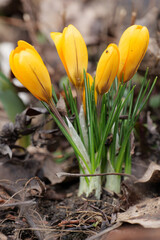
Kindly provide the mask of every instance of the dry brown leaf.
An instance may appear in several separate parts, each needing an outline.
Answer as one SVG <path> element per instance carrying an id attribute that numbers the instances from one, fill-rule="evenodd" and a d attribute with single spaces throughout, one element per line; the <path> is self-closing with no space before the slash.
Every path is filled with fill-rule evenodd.
<path id="1" fill-rule="evenodd" d="M 117 218 L 117 222 L 125 222 L 133 224 L 139 224 L 146 228 L 160 228 L 160 217 L 159 219 L 160 213 L 160 197 L 156 197 L 158 198 L 148 199 L 147 199 L 138 204 L 135 205 L 129 208 L 126 212 L 122 213 L 118 213 Z"/>
<path id="2" fill-rule="evenodd" d="M 72 164 L 72 159 L 67 161 L 65 161 L 62 163 L 57 163 L 53 161 L 54 160 L 48 158 L 48 159 L 45 160 L 43 165 L 42 167 L 44 175 L 45 176 L 48 178 L 52 185 L 63 182 L 66 177 L 64 177 L 58 178 L 56 174 L 57 173 L 62 171 L 66 171 L 68 172 L 70 167 Z"/>
<path id="3" fill-rule="evenodd" d="M 150 114 L 151 116 L 151 112 L 149 110 L 147 113 L 147 127 L 148 131 L 152 134 L 156 134 L 157 136 L 157 129 L 156 131 L 157 127 L 156 124 L 153 123 L 153 119 L 152 121 Z"/>
<path id="4" fill-rule="evenodd" d="M 119 227 L 119 228 L 112 231 L 107 234 L 106 234 L 100 239 L 103 240 L 154 240 L 159 240 L 160 238 L 160 229 L 154 229 L 146 228 L 148 229 L 141 227 L 143 226 L 137 225 L 126 225 Z"/>
<path id="5" fill-rule="evenodd" d="M 7 237 L 2 233 L 0 233 L 0 239 L 3 240 L 7 240 Z"/>
<path id="6" fill-rule="evenodd" d="M 56 106 L 58 111 L 64 116 L 67 115 L 67 111 L 65 102 L 63 97 L 60 93 L 60 97 L 58 101 Z"/>
<path id="7" fill-rule="evenodd" d="M 138 203 L 144 199 L 148 198 L 157 197 L 160 195 L 160 191 L 159 187 L 160 181 L 160 165 L 155 164 L 157 163 L 152 162 L 149 166 L 147 170 L 141 178 L 135 181 L 134 181 L 131 179 L 127 179 L 122 182 L 122 188 L 121 188 L 123 193 L 122 197 L 123 201 L 122 206 L 123 204 L 124 209 L 128 208 L 128 207 Z"/>
<path id="8" fill-rule="evenodd" d="M 11 196 L 8 194 L 7 189 L 6 190 L 4 186 L 3 188 L 3 184 L 2 182 L 2 186 L 0 182 L 0 205 L 5 204 L 5 202 L 9 200 L 10 203 L 13 203 L 14 201 L 14 199 L 10 199 Z"/>
<path id="9" fill-rule="evenodd" d="M 66 177 L 58 178 L 56 174 L 58 172 L 65 171 L 69 172 L 72 170 L 70 170 L 73 166 L 73 158 L 69 158 L 69 159 L 64 161 L 61 163 L 57 163 L 53 160 L 53 156 L 51 152 L 50 154 L 46 149 L 40 148 L 36 148 L 32 146 L 28 147 L 29 152 L 33 157 L 35 162 L 39 162 L 39 166 L 40 172 L 42 172 L 43 173 L 42 178 L 46 178 L 50 181 L 52 185 L 63 182 Z"/>
<path id="10" fill-rule="evenodd" d="M 151 163 L 148 168 L 146 172 L 145 173 L 142 178 L 141 178 L 137 181 L 135 182 L 138 183 L 147 183 L 147 182 L 151 183 L 160 182 L 160 165 L 155 164 L 157 163 L 152 162 Z"/>
<path id="11" fill-rule="evenodd" d="M 1 155 L 4 156 L 8 155 L 11 160 L 12 157 L 12 151 L 10 147 L 8 145 L 4 144 L 0 144 L 0 157 Z"/>

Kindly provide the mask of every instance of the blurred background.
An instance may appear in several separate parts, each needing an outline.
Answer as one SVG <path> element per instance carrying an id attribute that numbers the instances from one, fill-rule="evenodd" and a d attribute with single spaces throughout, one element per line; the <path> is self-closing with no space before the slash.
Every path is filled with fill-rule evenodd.
<path id="1" fill-rule="evenodd" d="M 78 185 L 78 179 L 68 178 L 57 178 L 56 172 L 69 172 L 74 173 L 79 171 L 78 166 L 73 150 L 64 138 L 53 121 L 42 106 L 42 104 L 29 93 L 14 77 L 10 70 L 9 61 L 9 55 L 12 49 L 16 47 L 18 40 L 24 40 L 33 45 L 40 54 L 48 69 L 55 90 L 58 97 L 63 93 L 62 84 L 66 79 L 66 74 L 63 66 L 60 60 L 53 42 L 50 37 L 50 32 L 62 32 L 64 27 L 73 24 L 81 33 L 87 45 L 89 57 L 88 72 L 94 76 L 98 60 L 102 53 L 110 42 L 118 43 L 121 35 L 126 28 L 133 24 L 145 25 L 149 30 L 150 36 L 150 40 L 147 52 L 138 70 L 133 79 L 132 83 L 136 85 L 134 98 L 138 94 L 141 81 L 144 76 L 147 67 L 149 67 L 149 74 L 147 80 L 151 79 L 151 82 L 158 75 L 158 79 L 151 96 L 137 122 L 135 128 L 135 141 L 131 135 L 133 141 L 132 162 L 132 174 L 140 178 L 148 167 L 151 161 L 160 164 L 160 59 L 160 0 L 0 0 L 0 167 L 0 180 L 7 179 L 14 183 L 6 189 L 11 195 L 3 197 L 10 200 L 13 193 L 21 192 L 21 184 L 23 188 L 23 182 L 16 180 L 23 179 L 28 179 L 37 176 L 44 182 L 47 190 L 45 193 L 46 204 L 43 197 L 44 189 L 33 191 L 24 190 L 31 199 L 36 196 L 39 202 L 44 204 L 40 211 L 44 218 L 43 230 L 47 220 L 46 216 L 48 213 L 49 225 L 54 226 L 58 223 L 59 217 L 64 221 L 66 214 L 68 217 L 68 208 L 63 208 L 67 213 L 62 214 L 61 207 L 66 205 L 66 202 L 58 208 L 55 204 L 51 203 L 47 200 L 65 200 L 64 194 L 72 193 L 68 197 L 75 193 Z M 22 215 L 18 211 L 11 216 L 11 208 L 3 210 L 1 216 L 3 219 L 0 230 L 6 231 L 9 236 L 16 234 L 20 229 L 26 227 L 25 222 L 19 219 Z M 33 213 L 28 205 L 26 205 L 26 211 L 27 215 L 24 215 L 32 229 L 36 226 L 41 226 L 37 221 L 39 213 L 35 215 L 35 224 L 32 218 Z M 159 177 L 157 177 L 158 195 L 154 195 L 153 185 L 149 185 L 153 196 L 159 196 Z M 3 186 L 1 181 L 0 196 L 0 200 L 3 204 L 2 186 Z M 138 195 L 131 191 L 135 200 L 139 195 L 140 191 L 138 189 Z M 26 231 L 24 230 L 25 237 L 21 239 L 34 239 L 27 237 L 31 234 L 26 235 Z M 105 214 L 105 221 L 102 223 L 108 225 L 108 219 Z M 6 218 L 10 221 L 10 227 L 6 226 Z M 114 212 L 120 208 L 113 205 Z M 72 199 L 67 206 L 71 206 L 74 201 Z M 124 190 L 124 200 L 128 196 Z M 86 208 L 86 202 L 83 201 L 83 207 Z M 73 239 L 69 237 L 60 239 Z M 131 189 L 129 184 L 127 191 Z M 105 193 L 107 197 L 112 196 Z M 96 212 L 97 208 L 91 210 Z M 77 209 L 81 209 L 79 204 Z M 75 211 L 75 205 L 72 206 Z M 64 105 L 59 101 L 60 105 Z M 127 236 L 132 236 L 132 233 Z M 58 216 L 54 212 L 58 213 Z"/>
<path id="2" fill-rule="evenodd" d="M 133 24 L 140 24 L 148 27 L 150 34 L 150 41 L 147 53 L 139 69 L 139 73 L 143 74 L 148 66 L 151 79 L 160 75 L 160 1 L 158 0 L 100 0 L 60 0 L 56 1 L 50 0 L 0 0 L 0 71 L 16 86 L 19 96 L 23 98 L 23 102 L 28 105 L 32 101 L 38 101 L 33 98 L 29 99 L 24 92 L 25 90 L 18 85 L 15 81 L 12 81 L 13 77 L 11 74 L 8 60 L 10 52 L 16 45 L 18 40 L 24 40 L 32 44 L 37 49 L 48 68 L 54 86 L 57 92 L 61 86 L 60 81 L 65 74 L 65 71 L 59 58 L 53 42 L 50 37 L 50 32 L 56 31 L 61 32 L 66 25 L 71 24 L 76 26 L 84 38 L 88 48 L 89 58 L 89 63 L 88 72 L 94 75 L 97 62 L 100 56 L 109 43 L 114 42 L 118 44 L 122 32 L 128 27 Z M 7 116 L 3 109 L 4 109 L 3 104 L 0 104 L 0 111 L 1 127 L 6 120 Z M 159 88 L 157 83 L 155 94 L 157 98 L 153 101 L 157 108 L 160 104 Z"/>

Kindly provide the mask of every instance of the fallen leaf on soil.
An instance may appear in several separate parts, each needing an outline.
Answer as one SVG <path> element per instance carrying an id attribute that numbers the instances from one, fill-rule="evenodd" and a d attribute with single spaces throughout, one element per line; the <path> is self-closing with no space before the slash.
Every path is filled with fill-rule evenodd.
<path id="1" fill-rule="evenodd" d="M 160 228 L 160 217 L 159 219 L 160 211 L 160 197 L 155 198 L 147 199 L 146 199 L 135 205 L 131 207 L 126 211 L 122 213 L 118 213 L 117 215 L 117 219 L 116 221 L 117 223 L 101 232 L 96 235 L 86 239 L 89 240 L 100 239 L 97 237 L 103 236 L 101 240 L 117 240 L 127 240 L 131 239 L 132 240 L 139 239 L 146 240 L 146 238 L 144 238 L 148 235 L 143 231 L 140 235 L 136 235 L 136 231 L 132 231 L 132 235 L 130 232 L 126 236 L 124 233 L 123 238 L 120 230 L 115 230 L 120 232 L 117 237 L 112 237 L 111 233 L 109 236 L 105 234 L 108 233 L 114 229 L 119 228 L 123 223 L 138 224 L 139 224 L 145 228 Z M 154 231 L 147 239 L 151 240 L 153 236 L 157 236 L 157 235 L 154 235 Z M 158 236 L 160 236 L 160 232 L 159 233 L 158 231 Z M 134 236 L 134 238 L 131 237 Z"/>
<path id="2" fill-rule="evenodd" d="M 0 180 L 6 179 L 10 181 L 15 182 L 20 179 L 24 179 L 28 180 L 33 177 L 37 176 L 43 181 L 49 181 L 52 185 L 63 182 L 66 178 L 67 177 L 58 178 L 56 174 L 58 172 L 64 171 L 68 172 L 72 172 L 77 165 L 74 162 L 72 157 L 70 157 L 67 161 L 67 159 L 61 163 L 57 163 L 53 161 L 53 157 L 52 153 L 48 152 L 46 149 L 33 147 L 34 146 L 28 146 L 26 154 L 23 158 L 23 160 L 17 157 L 14 157 L 9 161 L 2 163 L 0 169 Z"/>
<path id="3" fill-rule="evenodd" d="M 143 227 L 139 226 L 128 225 L 126 226 L 122 226 L 119 228 L 110 232 L 109 233 L 104 235 L 101 239 L 102 240 L 154 240 L 159 240 L 160 238 L 160 229 L 144 229 Z"/>
<path id="4" fill-rule="evenodd" d="M 155 164 L 157 163 L 152 162 L 151 163 L 148 168 L 144 175 L 143 176 L 143 177 L 137 180 L 136 183 L 148 183 L 146 182 L 153 183 L 159 183 L 160 181 L 160 165 Z"/>
<path id="5" fill-rule="evenodd" d="M 3 240 L 7 240 L 7 238 L 4 234 L 0 233 L 0 239 Z"/>
<path id="6" fill-rule="evenodd" d="M 158 198 L 148 199 L 147 199 L 141 202 L 140 203 L 130 207 L 126 212 L 120 213 L 117 214 L 117 222 L 125 222 L 133 224 L 139 224 L 146 228 L 160 228 L 160 217 L 159 219 L 160 213 L 160 197 L 156 197 Z"/>
<path id="7" fill-rule="evenodd" d="M 136 181 L 134 181 L 131 179 L 127 179 L 122 182 L 122 186 L 121 188 L 123 193 L 122 196 L 122 204 L 124 209 L 128 208 L 128 207 L 137 203 L 144 199 L 148 198 L 157 197 L 160 195 L 160 191 L 159 187 L 160 181 L 160 166 L 153 162 L 151 162 L 147 170 L 142 177 Z"/>
<path id="8" fill-rule="evenodd" d="M 41 115 L 46 112 L 42 109 L 38 108 L 28 108 L 21 113 L 16 115 L 15 123 L 14 124 L 10 122 L 5 124 L 0 132 L 0 140 L 1 144 L 8 144 L 9 146 L 15 144 L 16 141 L 23 136 L 28 135 L 35 132 L 36 130 L 41 128 L 45 125 L 46 121 L 43 119 L 40 120 L 34 124 L 32 124 L 32 120 L 36 121 L 35 120 L 35 116 Z M 29 126 L 30 124 L 30 128 Z M 0 150 L 1 152 L 1 148 Z"/>
<path id="9" fill-rule="evenodd" d="M 67 171 L 69 170 L 70 166 L 72 166 L 72 159 L 67 160 L 62 163 L 56 163 L 51 159 L 46 159 L 44 162 L 42 169 L 43 168 L 44 177 L 45 175 L 48 178 L 52 185 L 63 182 L 66 177 L 58 178 L 56 174 L 57 172 L 61 172 L 62 170 Z"/>
<path id="10" fill-rule="evenodd" d="M 149 110 L 147 113 L 147 127 L 148 131 L 152 134 L 157 134 L 157 132 L 156 128 L 157 128 L 156 124 L 154 124 L 152 120 L 150 114 L 151 116 L 151 112 Z"/>
<path id="11" fill-rule="evenodd" d="M 12 151 L 10 147 L 8 145 L 4 144 L 0 144 L 0 157 L 1 155 L 4 156 L 8 155 L 10 159 L 11 157 L 12 159 Z"/>
<path id="12" fill-rule="evenodd" d="M 73 162 L 73 158 L 70 157 L 67 161 L 67 159 L 61 163 L 57 163 L 54 161 L 53 160 L 53 155 L 46 150 L 41 148 L 38 148 L 38 149 L 32 146 L 28 147 L 28 149 L 29 152 L 34 159 L 34 160 L 39 162 L 39 174 L 37 175 L 41 175 L 39 177 L 43 179 L 43 178 L 47 178 L 50 182 L 52 185 L 63 182 L 66 177 L 58 178 L 56 174 L 58 172 L 62 171 L 72 172 L 71 168 L 72 169 L 73 169 L 75 164 Z"/>
<path id="13" fill-rule="evenodd" d="M 45 184 L 37 177 L 36 176 L 28 180 L 25 184 L 26 195 L 27 197 L 27 193 L 29 197 L 33 196 L 31 197 L 38 197 L 44 195 L 44 194 L 46 190 Z"/>
<path id="14" fill-rule="evenodd" d="M 85 240 L 99 240 L 101 236 L 105 235 L 104 236 L 106 235 L 104 234 L 106 234 L 115 229 L 116 229 L 121 226 L 122 223 L 118 222 L 120 223 L 117 223 L 98 233 L 97 234 L 90 237 Z"/>
<path id="15" fill-rule="evenodd" d="M 10 202 L 14 202 L 14 200 L 9 198 L 11 197 L 10 196 L 5 188 L 4 186 L 3 188 L 3 184 L 1 185 L 0 183 L 0 206 L 2 204 L 6 204 L 4 203 L 10 199 Z"/>
<path id="16" fill-rule="evenodd" d="M 56 107 L 60 113 L 64 116 L 68 115 L 67 114 L 67 111 L 65 102 L 63 97 L 60 93 L 60 97 L 57 103 Z"/>
<path id="17" fill-rule="evenodd" d="M 0 180 L 6 179 L 11 181 L 15 182 L 19 179 L 26 179 L 26 180 L 31 178 L 31 177 L 35 176 L 38 171 L 40 168 L 40 161 L 37 161 L 33 159 L 29 159 L 25 162 L 26 161 L 17 161 L 17 159 L 11 159 L 11 161 L 9 161 L 1 165 L 0 170 Z"/>

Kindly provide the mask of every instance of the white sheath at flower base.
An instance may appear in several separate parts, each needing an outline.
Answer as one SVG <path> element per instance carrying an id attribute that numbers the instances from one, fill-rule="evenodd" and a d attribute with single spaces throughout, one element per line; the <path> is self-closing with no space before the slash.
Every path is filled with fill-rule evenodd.
<path id="1" fill-rule="evenodd" d="M 69 128 L 70 134 L 72 138 L 72 139 L 83 156 L 86 162 L 90 169 L 90 162 L 88 154 L 80 138 L 72 124 L 66 116 L 67 123 Z M 89 173 L 84 162 L 80 159 L 80 163 L 83 169 L 84 169 L 86 174 L 88 174 Z"/>
<path id="2" fill-rule="evenodd" d="M 84 109 L 82 104 L 80 108 L 79 118 L 81 127 L 84 140 L 85 145 L 88 150 L 88 136 L 86 123 L 85 118 Z"/>

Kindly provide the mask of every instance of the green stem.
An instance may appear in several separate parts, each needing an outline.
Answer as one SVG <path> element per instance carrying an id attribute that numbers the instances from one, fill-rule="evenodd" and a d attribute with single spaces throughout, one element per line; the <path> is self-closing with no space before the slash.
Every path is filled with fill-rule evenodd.
<path id="1" fill-rule="evenodd" d="M 97 114 L 99 120 L 100 118 L 101 110 L 102 96 L 103 95 L 98 94 L 97 103 Z"/>

